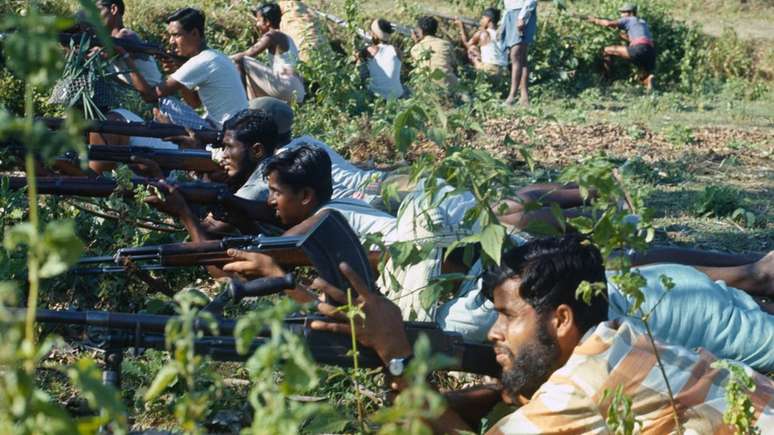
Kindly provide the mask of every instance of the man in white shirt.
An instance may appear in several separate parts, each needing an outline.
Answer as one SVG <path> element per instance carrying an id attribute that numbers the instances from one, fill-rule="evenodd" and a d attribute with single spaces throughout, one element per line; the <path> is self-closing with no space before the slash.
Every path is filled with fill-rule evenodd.
<path id="1" fill-rule="evenodd" d="M 190 58 L 185 63 L 179 66 L 171 59 L 162 59 L 163 68 L 171 75 L 164 82 L 151 87 L 137 71 L 137 66 L 130 56 L 124 55 L 123 59 L 131 70 L 131 76 L 136 88 L 148 100 L 153 101 L 179 92 L 188 105 L 195 108 L 202 107 L 206 110 L 205 119 L 215 127 L 220 127 L 230 117 L 239 111 L 247 108 L 247 98 L 237 70 L 229 58 L 219 51 L 207 47 L 204 32 L 205 17 L 201 11 L 191 8 L 181 8 L 167 18 L 169 42 L 178 55 Z"/>

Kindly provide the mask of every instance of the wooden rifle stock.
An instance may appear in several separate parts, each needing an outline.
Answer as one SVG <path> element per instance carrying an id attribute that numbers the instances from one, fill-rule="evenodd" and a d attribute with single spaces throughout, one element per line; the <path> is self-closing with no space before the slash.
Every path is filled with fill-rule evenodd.
<path id="1" fill-rule="evenodd" d="M 313 262 L 300 246 L 304 237 L 291 236 L 267 237 L 263 236 L 239 236 L 201 242 L 189 242 L 142 246 L 140 247 L 119 249 L 115 255 L 111 256 L 83 257 L 78 263 L 83 265 L 104 263 L 115 263 L 115 265 L 77 268 L 73 271 L 82 274 L 109 273 L 121 273 L 127 271 L 121 264 L 123 259 L 129 259 L 134 266 L 141 270 L 162 270 L 171 268 L 201 266 L 222 266 L 235 260 L 226 254 L 228 249 L 238 249 L 253 252 L 259 252 L 270 256 L 283 268 L 314 266 Z M 374 271 L 381 258 L 381 252 L 373 251 L 367 253 L 368 261 Z"/>
<path id="2" fill-rule="evenodd" d="M 84 130 L 88 132 L 106 134 L 129 136 L 146 137 L 163 139 L 168 137 L 188 135 L 188 131 L 185 127 L 173 124 L 153 122 L 139 122 L 129 121 L 129 122 L 109 120 L 97 120 L 88 122 Z M 217 145 L 221 144 L 222 136 L 222 132 L 216 129 L 203 128 L 199 129 L 190 129 L 203 143 Z M 42 122 L 50 129 L 60 129 L 64 124 L 64 119 L 60 118 L 37 118 Z"/>
<path id="3" fill-rule="evenodd" d="M 134 158 L 150 159 L 156 162 L 162 170 L 181 170 L 203 172 L 213 172 L 223 170 L 218 163 L 212 160 L 211 152 L 205 150 L 171 149 L 163 149 L 139 146 L 128 146 L 98 145 L 88 145 L 88 160 L 109 161 L 125 163 L 133 163 Z"/>

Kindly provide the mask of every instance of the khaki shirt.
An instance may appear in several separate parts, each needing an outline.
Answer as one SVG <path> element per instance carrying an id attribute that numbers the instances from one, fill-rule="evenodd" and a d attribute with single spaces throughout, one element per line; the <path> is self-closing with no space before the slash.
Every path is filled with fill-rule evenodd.
<path id="1" fill-rule="evenodd" d="M 454 68 L 455 64 L 454 59 L 454 50 L 453 46 L 449 41 L 433 36 L 425 36 L 411 48 L 410 54 L 414 62 L 414 67 L 428 67 L 431 71 L 437 69 L 445 73 L 446 76 L 445 81 L 447 85 L 452 85 L 456 84 L 458 80 L 455 74 Z M 422 60 L 424 52 L 430 52 L 430 57 L 426 60 Z"/>
<path id="2" fill-rule="evenodd" d="M 282 12 L 282 19 L 280 25 L 280 30 L 290 36 L 296 44 L 299 50 L 299 59 L 302 61 L 308 61 L 311 53 L 319 47 L 323 47 L 326 43 L 326 39 L 321 30 L 320 24 L 317 15 L 313 12 L 301 1 L 280 1 L 278 3 Z"/>

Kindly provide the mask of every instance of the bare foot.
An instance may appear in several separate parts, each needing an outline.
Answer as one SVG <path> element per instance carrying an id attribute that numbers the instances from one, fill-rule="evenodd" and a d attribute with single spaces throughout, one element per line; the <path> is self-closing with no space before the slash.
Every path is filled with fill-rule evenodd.
<path id="1" fill-rule="evenodd" d="M 770 299 L 774 298 L 774 251 L 771 251 L 765 256 L 753 264 L 751 270 L 753 277 L 760 289 L 757 294 L 761 295 Z"/>
<path id="2" fill-rule="evenodd" d="M 653 91 L 654 81 L 654 76 L 655 75 L 651 74 L 646 77 L 646 78 L 642 80 L 642 82 L 648 92 L 649 92 Z"/>
<path id="3" fill-rule="evenodd" d="M 504 106 L 513 106 L 515 102 L 515 98 L 511 96 L 510 96 L 506 98 L 503 103 Z"/>

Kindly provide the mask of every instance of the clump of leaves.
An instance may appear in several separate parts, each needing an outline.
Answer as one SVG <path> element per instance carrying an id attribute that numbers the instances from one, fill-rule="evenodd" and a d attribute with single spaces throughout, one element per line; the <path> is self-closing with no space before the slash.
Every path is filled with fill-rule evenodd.
<path id="1" fill-rule="evenodd" d="M 754 212 L 745 207 L 740 190 L 727 186 L 710 185 L 704 188 L 694 203 L 693 210 L 697 216 L 722 218 L 727 217 L 733 221 L 748 227 L 754 227 L 760 221 Z"/>
<path id="2" fill-rule="evenodd" d="M 671 184 L 685 181 L 689 173 L 682 162 L 658 161 L 660 162 L 649 163 L 644 161 L 641 157 L 637 156 L 627 160 L 621 165 L 620 169 L 623 175 L 633 179 L 652 184 L 660 184 L 664 183 Z"/>
<path id="3" fill-rule="evenodd" d="M 675 145 L 684 146 L 695 142 L 695 138 L 693 134 L 693 130 L 689 127 L 677 124 L 675 124 L 666 128 L 663 132 L 664 135 L 668 141 Z"/>
<path id="4" fill-rule="evenodd" d="M 642 427 L 642 422 L 636 418 L 632 411 L 632 399 L 624 394 L 622 385 L 618 385 L 615 389 L 615 391 L 606 388 L 603 394 L 602 401 L 611 400 L 608 410 L 608 415 L 606 419 L 606 424 L 613 434 L 618 435 L 632 435 L 637 427 Z"/>
<path id="5" fill-rule="evenodd" d="M 217 335 L 217 324 L 212 314 L 199 308 L 209 302 L 207 296 L 197 290 L 186 291 L 175 294 L 179 316 L 174 318 L 167 323 L 165 329 L 166 346 L 173 357 L 158 373 L 143 398 L 147 401 L 155 401 L 167 388 L 179 385 L 182 395 L 175 400 L 174 413 L 182 429 L 189 433 L 204 433 L 200 423 L 209 413 L 212 401 L 219 397 L 221 387 L 219 379 L 212 376 L 212 371 L 208 369 L 208 359 L 195 354 L 194 344 L 196 339 L 203 335 L 203 331 L 195 329 L 195 324 L 203 325 Z"/>
<path id="6" fill-rule="evenodd" d="M 719 360 L 712 363 L 712 368 L 729 370 L 729 376 L 725 386 L 725 396 L 727 407 L 723 415 L 723 422 L 733 426 L 738 434 L 753 435 L 762 433 L 759 429 L 752 424 L 756 420 L 755 409 L 750 398 L 750 393 L 754 392 L 756 387 L 753 379 L 743 366 L 728 360 Z"/>

